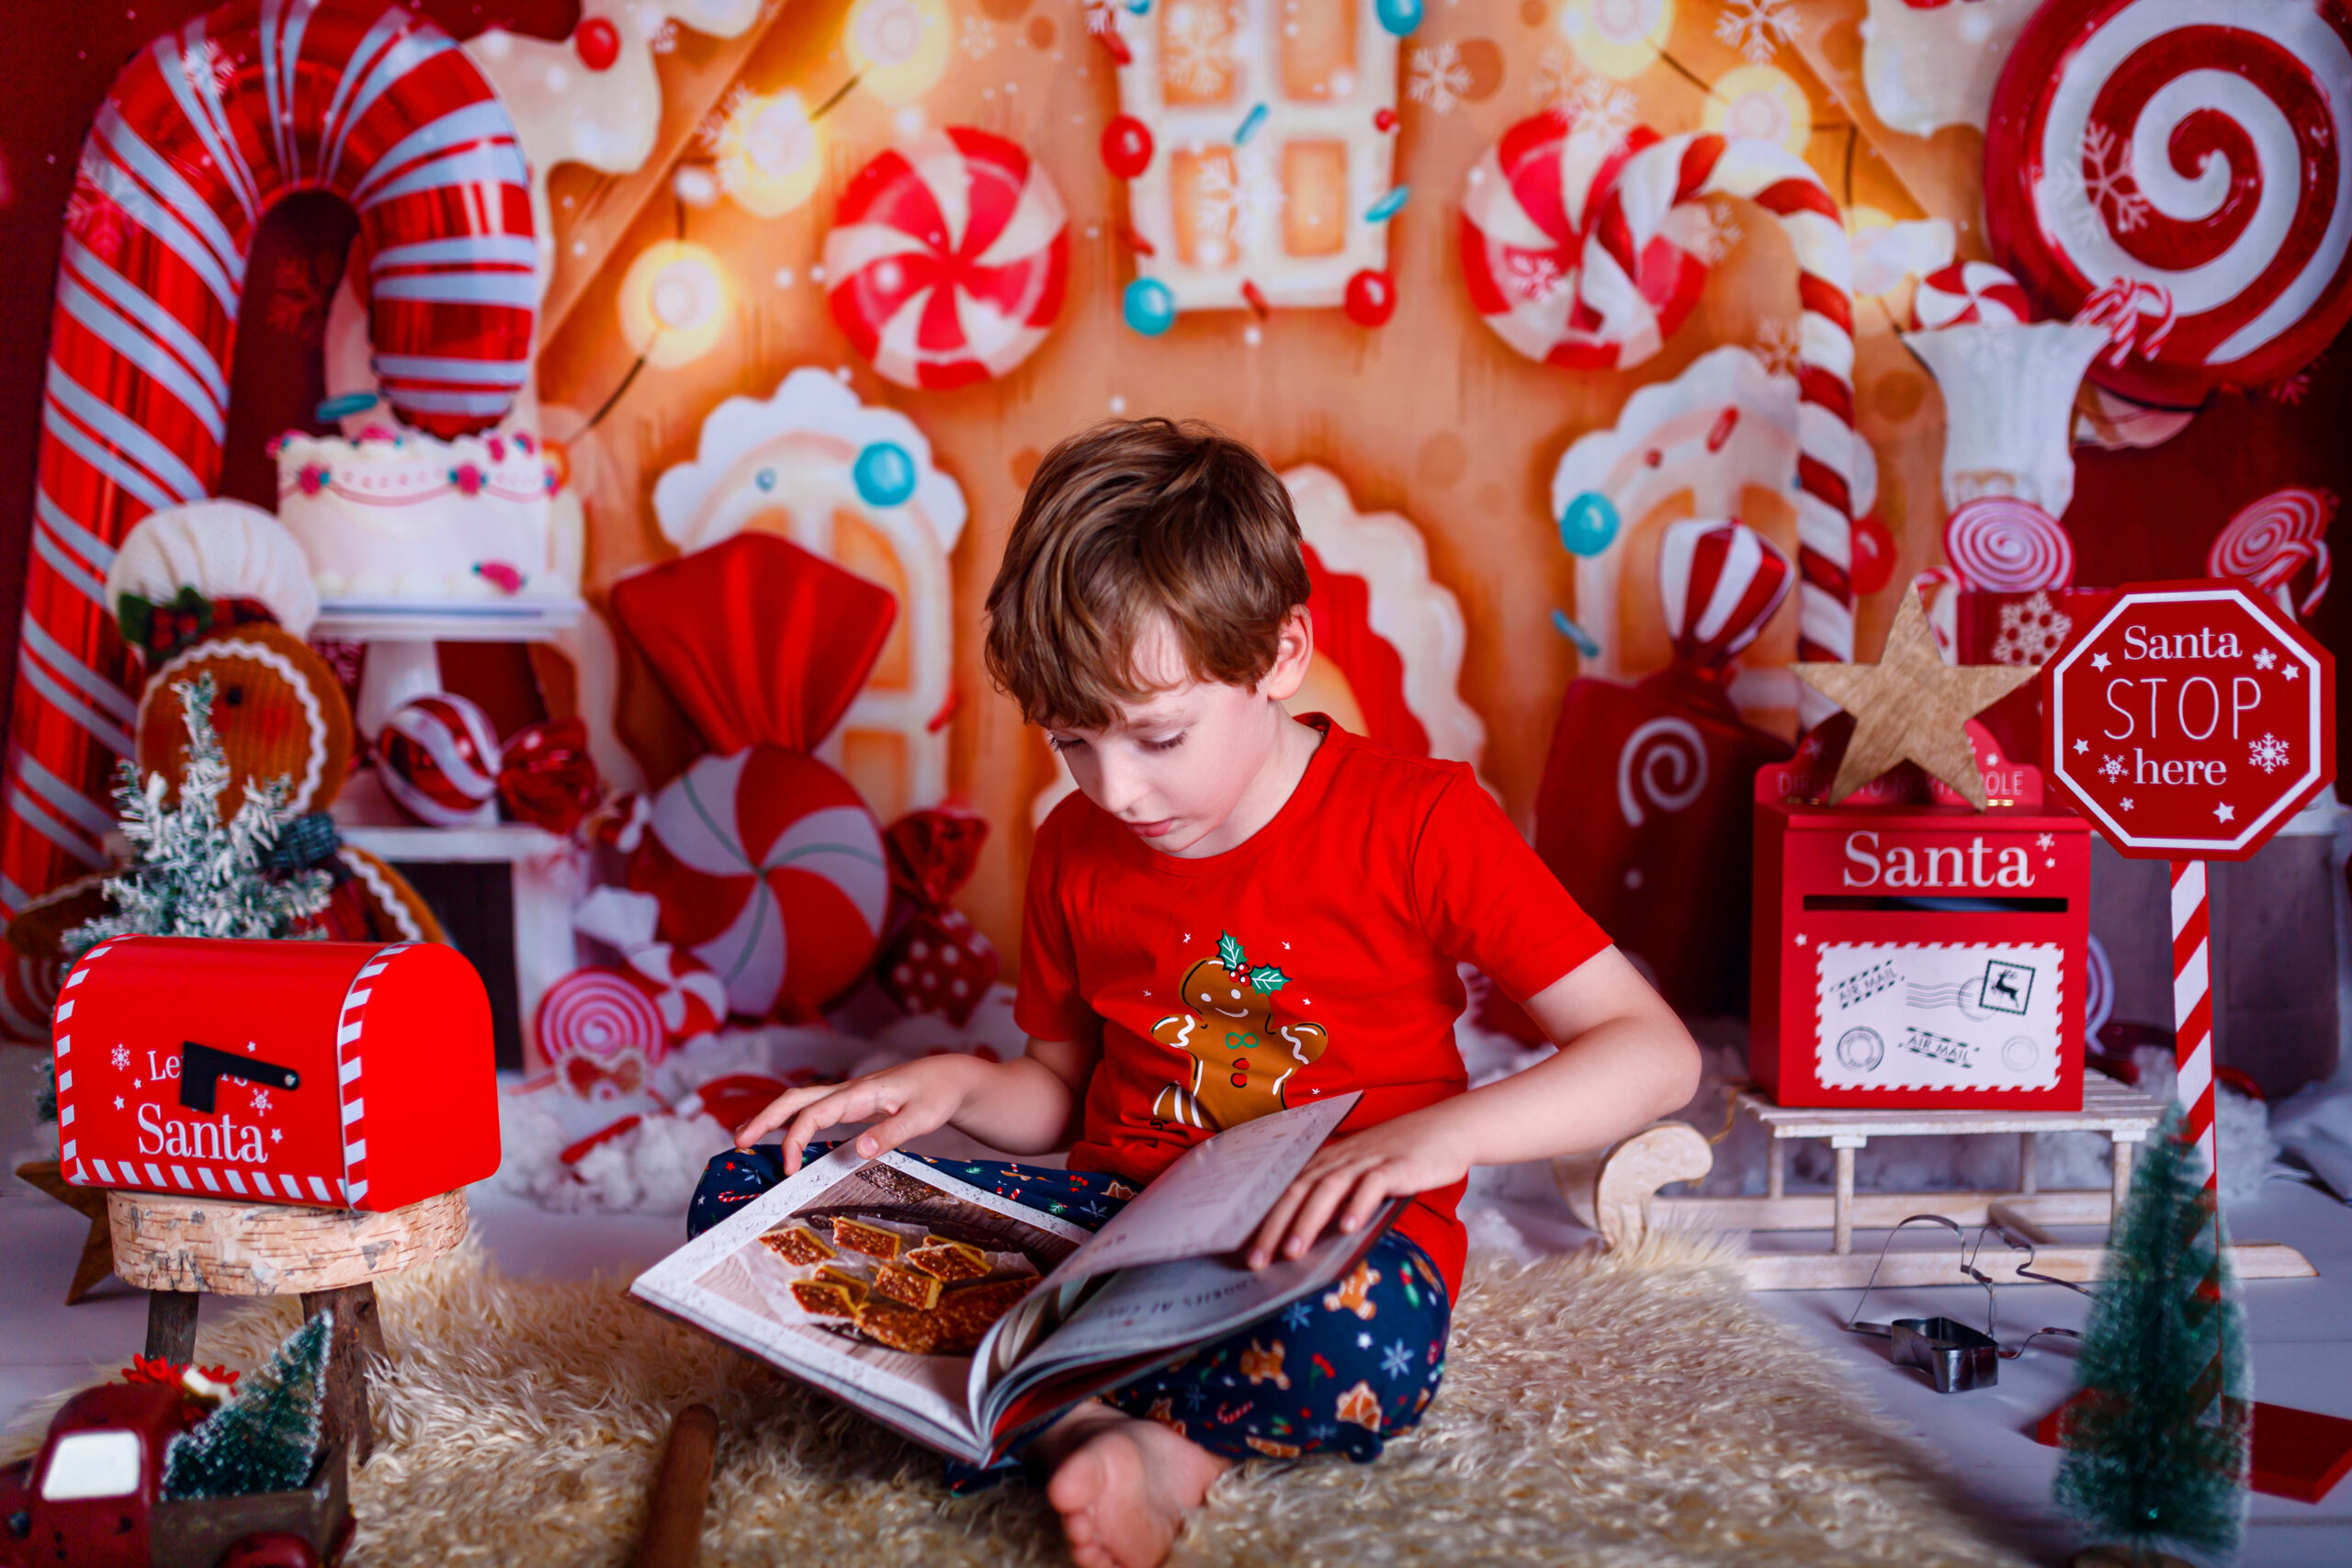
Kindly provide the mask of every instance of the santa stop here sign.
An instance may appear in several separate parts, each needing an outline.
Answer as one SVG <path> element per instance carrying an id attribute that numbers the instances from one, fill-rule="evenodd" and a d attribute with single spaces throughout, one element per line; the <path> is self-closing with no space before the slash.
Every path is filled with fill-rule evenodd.
<path id="1" fill-rule="evenodd" d="M 2144 858 L 2245 860 L 2335 776 L 2333 663 L 2328 653 L 2251 585 L 2227 580 L 2126 587 L 2104 615 L 2049 665 L 2046 704 L 2051 778 L 2121 853 Z"/>

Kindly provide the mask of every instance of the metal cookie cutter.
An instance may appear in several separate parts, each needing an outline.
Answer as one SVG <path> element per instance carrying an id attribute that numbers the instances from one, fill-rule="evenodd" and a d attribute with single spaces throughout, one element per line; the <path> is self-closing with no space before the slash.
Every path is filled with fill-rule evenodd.
<path id="1" fill-rule="evenodd" d="M 2018 1356 L 2034 1339 L 2044 1336 L 2080 1337 L 2075 1330 L 2041 1328 L 2012 1350 L 2002 1351 L 1996 1338 L 1996 1299 L 1992 1278 L 1977 1268 L 1962 1225 L 1944 1215 L 1920 1214 L 1905 1217 L 1889 1234 L 1846 1327 L 1849 1331 L 1890 1338 L 1893 1364 L 1923 1370 L 1940 1394 L 1996 1386 L 1998 1361 Z M 1914 1223 L 1934 1223 L 1952 1230 L 1959 1247 L 1958 1271 L 1986 1289 L 1988 1323 L 1982 1333 L 1950 1317 L 1903 1318 L 1885 1325 L 1857 1322 L 1896 1230 Z M 1996 1224 L 1980 1229 L 1977 1247 L 1980 1251 L 1987 1230 L 1998 1235 L 2007 1247 L 2026 1250 L 2027 1260 L 2015 1270 L 2019 1278 L 2067 1287 L 2087 1294 L 2081 1286 L 2032 1270 L 2034 1248 Z"/>

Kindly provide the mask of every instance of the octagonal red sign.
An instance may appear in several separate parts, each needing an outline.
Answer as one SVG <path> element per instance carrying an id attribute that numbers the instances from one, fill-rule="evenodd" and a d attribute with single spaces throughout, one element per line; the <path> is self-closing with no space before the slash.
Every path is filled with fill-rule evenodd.
<path id="1" fill-rule="evenodd" d="M 2251 585 L 2232 580 L 2129 586 L 2101 618 L 2054 660 L 2047 670 L 2048 779 L 2122 854 L 2148 858 L 2245 859 L 2335 777 L 2333 661 L 2326 650 Z"/>

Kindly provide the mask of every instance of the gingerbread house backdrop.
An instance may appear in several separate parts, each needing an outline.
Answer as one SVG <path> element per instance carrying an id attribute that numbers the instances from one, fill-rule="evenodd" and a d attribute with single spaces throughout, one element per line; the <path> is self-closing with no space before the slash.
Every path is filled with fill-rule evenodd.
<path id="1" fill-rule="evenodd" d="M 1313 559 L 1320 640 L 1311 703 L 1392 745 L 1466 761 L 1534 833 L 1570 684 L 1703 665 L 1767 749 L 1809 721 L 1787 661 L 1872 653 L 1905 587 L 2025 592 L 2200 573 L 2229 529 L 2332 645 L 2343 638 L 2342 598 L 2324 598 L 2324 525 L 2346 485 L 2344 321 L 2352 179 L 2340 152 L 2352 62 L 2335 0 L 2245 0 L 2201 41 L 2132 0 L 321 0 L 324 7 L 424 18 L 458 43 L 506 118 L 528 334 L 517 378 L 473 424 L 530 435 L 550 455 L 587 613 L 537 641 L 445 643 L 439 670 L 503 731 L 576 715 L 607 786 L 656 791 L 710 750 L 697 719 L 613 612 L 615 583 L 752 534 L 782 537 L 887 592 L 895 609 L 866 673 L 815 747 L 884 825 L 931 806 L 974 810 L 994 829 L 956 902 L 1009 955 L 1033 822 L 1061 784 L 1048 751 L 982 671 L 980 605 L 1026 479 L 1063 434 L 1114 414 L 1200 415 L 1250 439 L 1291 479 Z M 7 806 L 24 842 L 58 842 L 96 783 L 41 765 L 40 724 L 120 706 L 123 668 L 62 645 L 45 608 L 106 566 L 42 443 L 134 456 L 117 485 L 161 487 L 107 525 L 180 495 L 156 476 L 175 461 L 54 366 L 55 334 L 110 262 L 172 221 L 148 142 L 108 93 L 129 62 L 157 50 L 168 116 L 277 68 L 217 46 L 233 12 L 290 52 L 287 6 L 148 0 L 133 7 L 30 6 L 3 39 L 19 98 L 0 135 L 1 302 L 0 588 L 17 655 Z M 233 256 L 234 355 L 210 367 L 212 468 L 171 482 L 276 506 L 279 432 L 346 434 L 399 411 L 376 276 L 345 265 L 368 209 L 322 178 L 295 178 Z M 1689 760 L 1637 756 L 1634 721 L 1566 753 L 1653 811 L 1698 798 Z M 1675 524 L 1737 521 L 1765 549 L 1716 558 Z M 2230 78 L 2222 100 L 2188 105 L 2167 84 L 2193 64 Z M 169 338 L 120 298 L 85 319 Z M 1758 561 L 1787 581 L 1736 605 Z M 338 421 L 332 399 L 390 398 Z M 11 908 L 45 891 L 11 875 Z"/>

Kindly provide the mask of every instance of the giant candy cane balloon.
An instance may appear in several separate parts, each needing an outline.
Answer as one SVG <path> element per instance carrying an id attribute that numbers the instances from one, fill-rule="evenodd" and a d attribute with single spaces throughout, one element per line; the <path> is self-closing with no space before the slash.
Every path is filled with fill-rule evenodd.
<path id="1" fill-rule="evenodd" d="M 2340 0 L 2049 0 L 2021 32 L 1997 85 L 1985 147 L 1985 205 L 1995 251 L 2062 315 L 2071 315 L 2099 291 L 2139 285 L 2155 315 L 2169 305 L 2170 327 L 2089 372 L 2103 386 L 2143 401 L 2192 407 L 2218 386 L 2273 381 L 2305 366 L 2352 317 L 2352 20 Z"/>
<path id="2" fill-rule="evenodd" d="M 123 68 L 82 152 L 61 263 L 45 389 L 34 531 L 0 845 L 0 906 L 12 910 L 74 868 L 104 864 L 107 766 L 132 750 L 125 651 L 112 626 L 102 587 L 117 545 L 148 512 L 208 497 L 220 475 L 230 364 L 249 246 L 266 213 L 292 191 L 330 189 L 356 209 L 379 378 L 391 406 L 415 423 L 446 436 L 489 425 L 507 410 L 526 375 L 537 288 L 526 169 L 506 111 L 467 55 L 432 23 L 387 0 L 238 0 L 156 39 Z"/>
<path id="3" fill-rule="evenodd" d="M 1581 289 L 1606 333 L 1630 336 L 1650 319 L 1654 307 L 1639 282 L 1654 243 L 1680 212 L 1713 193 L 1744 197 L 1775 216 L 1790 239 L 1798 264 L 1800 304 L 1798 511 L 1799 660 L 1843 661 L 1854 657 L 1853 594 L 1849 577 L 1854 454 L 1850 246 L 1835 200 L 1804 160 L 1774 145 L 1708 133 L 1686 133 L 1656 141 L 1626 159 L 1600 206 L 1586 245 Z M 1800 713 L 1809 725 L 1835 710 L 1826 700 L 1808 697 Z"/>

